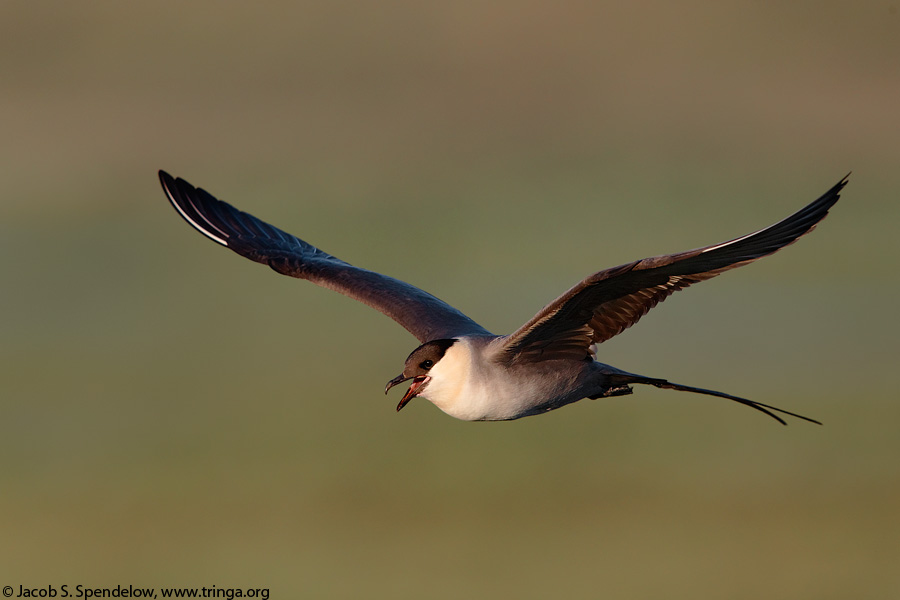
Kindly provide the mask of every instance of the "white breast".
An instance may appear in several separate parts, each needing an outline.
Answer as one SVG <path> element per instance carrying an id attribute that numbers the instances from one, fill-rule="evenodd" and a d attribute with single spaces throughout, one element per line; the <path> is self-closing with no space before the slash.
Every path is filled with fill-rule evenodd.
<path id="1" fill-rule="evenodd" d="M 482 359 L 482 346 L 476 345 L 469 338 L 460 338 L 429 371 L 430 381 L 420 396 L 427 399 L 448 415 L 464 420 L 501 420 L 512 419 L 522 416 L 534 407 L 547 399 L 545 391 L 525 386 L 504 367 Z"/>

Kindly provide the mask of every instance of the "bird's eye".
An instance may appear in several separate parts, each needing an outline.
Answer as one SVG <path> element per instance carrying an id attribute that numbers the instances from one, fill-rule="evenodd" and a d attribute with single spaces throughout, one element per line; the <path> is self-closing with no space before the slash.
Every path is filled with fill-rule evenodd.
<path id="1" fill-rule="evenodd" d="M 428 360 L 423 361 L 419 366 L 424 369 L 430 369 L 433 365 L 434 364 L 432 360 L 428 359 Z"/>

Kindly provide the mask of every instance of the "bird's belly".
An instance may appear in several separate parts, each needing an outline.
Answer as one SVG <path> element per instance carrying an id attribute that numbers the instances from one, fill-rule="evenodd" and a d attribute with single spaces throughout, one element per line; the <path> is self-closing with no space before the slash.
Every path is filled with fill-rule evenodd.
<path id="1" fill-rule="evenodd" d="M 439 393 L 428 397 L 436 406 L 449 415 L 459 419 L 471 421 L 502 420 L 510 420 L 546 412 L 581 399 L 581 394 L 566 393 L 551 382 L 538 385 L 533 382 L 524 385 L 521 381 L 511 377 L 495 376 L 487 379 L 470 381 L 460 386 L 454 395 L 445 397 Z"/>

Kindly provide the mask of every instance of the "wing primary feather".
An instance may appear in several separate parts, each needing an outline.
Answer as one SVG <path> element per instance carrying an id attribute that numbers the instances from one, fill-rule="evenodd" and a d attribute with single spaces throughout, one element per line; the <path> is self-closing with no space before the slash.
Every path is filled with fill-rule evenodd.
<path id="1" fill-rule="evenodd" d="M 183 179 L 174 177 L 161 170 L 158 177 L 170 202 L 183 219 L 205 236 L 246 258 L 269 266 L 278 273 L 306 280 L 355 299 L 389 316 L 423 342 L 435 339 L 447 339 L 465 335 L 491 336 L 489 332 L 461 312 L 425 291 L 399 280 L 354 266 L 331 255 L 310 244 L 216 198 L 201 188 L 196 188 Z"/>
<path id="2" fill-rule="evenodd" d="M 201 233 L 216 242 L 227 247 L 228 245 L 227 240 L 214 234 L 197 221 L 202 220 L 212 227 L 212 225 L 198 209 L 191 199 L 182 195 L 179 189 L 178 182 L 164 171 L 160 170 L 159 177 L 163 188 L 171 204 L 184 220 Z M 227 238 L 227 234 L 214 227 L 219 234 Z"/>
<path id="3" fill-rule="evenodd" d="M 608 340 L 634 324 L 645 314 L 673 293 L 696 283 L 710 279 L 724 272 L 750 263 L 784 248 L 815 228 L 837 201 L 848 180 L 849 173 L 818 199 L 786 218 L 764 229 L 718 244 L 678 253 L 648 258 L 600 271 L 586 278 L 548 305 L 499 345 L 495 358 L 502 361 L 540 360 L 566 358 L 577 359 L 588 354 L 588 345 Z M 593 331 L 591 339 L 580 349 L 561 343 L 557 346 L 553 342 L 569 340 L 570 332 L 589 324 Z M 527 351 L 529 345 L 543 344 L 543 352 L 536 354 Z"/>

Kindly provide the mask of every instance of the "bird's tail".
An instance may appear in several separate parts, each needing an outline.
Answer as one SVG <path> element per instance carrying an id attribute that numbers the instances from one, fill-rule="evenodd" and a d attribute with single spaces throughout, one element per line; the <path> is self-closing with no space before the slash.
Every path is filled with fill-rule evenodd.
<path id="1" fill-rule="evenodd" d="M 658 388 L 690 392 L 728 399 L 761 411 L 784 425 L 788 424 L 782 418 L 776 415 L 773 411 L 821 425 L 822 423 L 814 419 L 772 406 L 758 402 L 717 391 L 678 384 L 670 382 L 664 379 L 654 378 L 622 372 L 607 375 L 613 385 L 612 390 L 621 389 L 631 383 L 651 385 Z M 621 391 L 610 395 L 618 395 L 629 392 Z"/>

